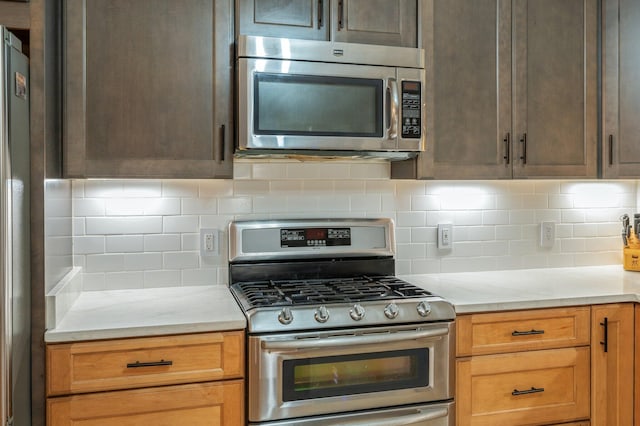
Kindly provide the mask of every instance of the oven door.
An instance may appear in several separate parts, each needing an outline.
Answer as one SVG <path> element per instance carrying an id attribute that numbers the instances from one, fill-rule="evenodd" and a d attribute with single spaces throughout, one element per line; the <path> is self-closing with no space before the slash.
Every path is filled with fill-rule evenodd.
<path id="1" fill-rule="evenodd" d="M 280 334 L 249 337 L 248 404 L 250 421 L 263 421 L 352 411 L 453 399 L 453 356 L 454 328 L 452 322 L 414 326 L 344 330 L 329 332 Z"/>

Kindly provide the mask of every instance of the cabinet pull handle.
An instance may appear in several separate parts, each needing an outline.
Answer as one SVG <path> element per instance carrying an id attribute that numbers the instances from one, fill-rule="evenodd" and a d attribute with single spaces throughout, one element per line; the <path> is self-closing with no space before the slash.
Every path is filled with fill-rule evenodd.
<path id="1" fill-rule="evenodd" d="M 220 140 L 219 147 L 218 158 L 220 158 L 220 162 L 224 162 L 225 160 L 225 155 L 226 133 L 226 128 L 224 124 L 220 126 Z"/>
<path id="2" fill-rule="evenodd" d="M 527 162 L 527 133 L 525 132 L 520 140 L 520 141 L 523 145 L 522 146 L 522 155 L 519 159 L 523 160 L 523 164 L 526 164 Z"/>
<path id="3" fill-rule="evenodd" d="M 525 395 L 527 394 L 540 393 L 545 391 L 545 389 L 543 388 L 536 388 L 532 386 L 530 389 L 526 390 L 522 390 L 515 389 L 512 393 L 513 396 Z"/>
<path id="4" fill-rule="evenodd" d="M 599 324 L 604 327 L 604 341 L 599 342 L 604 348 L 604 352 L 607 353 L 608 351 L 608 319 L 609 318 L 605 317 L 603 322 Z"/>
<path id="5" fill-rule="evenodd" d="M 338 3 L 338 30 L 342 30 L 344 27 L 344 2 L 345 1 L 341 0 Z"/>
<path id="6" fill-rule="evenodd" d="M 170 360 L 165 361 L 163 358 L 162 360 L 153 362 L 141 362 L 137 361 L 134 363 L 129 363 L 127 364 L 127 368 L 138 368 L 145 367 L 166 366 L 170 366 L 174 363 Z"/>
<path id="7" fill-rule="evenodd" d="M 503 140 L 503 141 L 505 144 L 505 156 L 503 157 L 506 161 L 507 166 L 509 163 L 510 165 L 510 132 L 507 132 L 506 136 Z"/>
<path id="8" fill-rule="evenodd" d="M 613 134 L 610 134 L 609 137 L 609 165 L 613 165 Z"/>
<path id="9" fill-rule="evenodd" d="M 536 335 L 540 335 L 545 333 L 545 331 L 544 330 L 540 330 L 532 329 L 529 331 L 518 331 L 516 330 L 512 332 L 512 336 L 517 336 Z"/>
<path id="10" fill-rule="evenodd" d="M 318 11 L 317 9 L 318 17 L 318 29 L 321 29 L 323 26 L 323 12 L 324 14 L 323 0 L 318 0 Z"/>

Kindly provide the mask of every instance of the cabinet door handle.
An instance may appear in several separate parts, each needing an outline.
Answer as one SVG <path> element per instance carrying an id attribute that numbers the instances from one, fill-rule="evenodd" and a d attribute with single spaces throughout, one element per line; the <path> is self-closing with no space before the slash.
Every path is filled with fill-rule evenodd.
<path id="1" fill-rule="evenodd" d="M 318 0 L 318 11 L 317 9 L 318 17 L 318 29 L 321 29 L 323 26 L 323 17 L 324 11 L 323 0 Z"/>
<path id="2" fill-rule="evenodd" d="M 506 136 L 503 140 L 503 141 L 505 144 L 505 156 L 503 157 L 506 161 L 507 166 L 509 163 L 510 165 L 510 132 L 507 132 Z"/>
<path id="3" fill-rule="evenodd" d="M 599 343 L 603 345 L 604 351 L 606 354 L 608 351 L 608 319 L 606 316 L 603 321 L 599 324 L 604 327 L 604 340 Z"/>
<path id="4" fill-rule="evenodd" d="M 544 330 L 540 330 L 532 329 L 529 331 L 519 331 L 515 330 L 512 332 L 512 336 L 517 336 L 536 335 L 540 335 L 545 333 L 545 331 Z"/>
<path id="5" fill-rule="evenodd" d="M 342 30 L 344 27 L 344 2 L 345 1 L 341 0 L 338 3 L 338 30 Z"/>
<path id="6" fill-rule="evenodd" d="M 610 134 L 609 137 L 609 165 L 613 165 L 613 134 Z"/>
<path id="7" fill-rule="evenodd" d="M 170 366 L 174 363 L 170 360 L 165 361 L 164 359 L 163 359 L 159 361 L 149 362 L 141 362 L 137 361 L 134 363 L 129 363 L 127 364 L 127 368 L 140 368 L 145 367 L 166 366 Z"/>
<path id="8" fill-rule="evenodd" d="M 544 392 L 546 390 L 543 388 L 536 388 L 532 386 L 531 388 L 526 390 L 521 390 L 515 389 L 512 393 L 513 396 L 525 395 L 529 394 L 538 393 Z"/>
<path id="9" fill-rule="evenodd" d="M 220 141 L 218 147 L 218 156 L 216 156 L 220 159 L 220 163 L 225 161 L 225 156 L 226 134 L 226 128 L 224 124 L 220 126 Z"/>
<path id="10" fill-rule="evenodd" d="M 522 144 L 522 156 L 519 158 L 522 160 L 523 164 L 526 164 L 527 162 L 527 133 L 525 132 L 520 140 L 520 141 Z"/>

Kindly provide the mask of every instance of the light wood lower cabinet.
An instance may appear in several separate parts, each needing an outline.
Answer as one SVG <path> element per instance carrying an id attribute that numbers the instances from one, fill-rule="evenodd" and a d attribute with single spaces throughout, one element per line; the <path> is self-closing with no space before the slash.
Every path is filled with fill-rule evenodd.
<path id="1" fill-rule="evenodd" d="M 591 308 L 587 306 L 577 307 L 557 308 L 462 315 L 457 317 L 456 406 L 456 420 L 458 426 L 483 426 L 506 425 L 512 426 L 551 425 L 585 426 L 589 424 L 591 399 L 590 372 Z"/>
<path id="2" fill-rule="evenodd" d="M 554 425 L 561 426 L 621 426 L 640 425 L 640 310 L 640 306 L 631 302 L 590 306 L 460 315 L 457 319 L 456 401 L 458 426 L 508 425 L 513 426 Z"/>
<path id="3" fill-rule="evenodd" d="M 592 367 L 591 372 L 592 403 L 591 422 L 597 426 L 623 426 L 633 424 L 633 405 L 634 385 L 633 381 L 634 361 L 634 306 L 628 303 L 622 304 L 594 305 L 592 309 L 592 327 L 591 350 Z"/>
<path id="4" fill-rule="evenodd" d="M 456 398 L 459 425 L 539 425 L 562 421 L 576 420 L 589 417 L 590 394 L 589 389 L 589 347 L 579 347 L 505 354 L 480 356 L 457 360 L 457 374 L 458 380 Z"/>
<path id="5" fill-rule="evenodd" d="M 244 424 L 244 331 L 229 331 L 196 334 L 51 344 L 47 346 L 47 426 L 55 426 L 201 425 L 234 426 Z"/>
<path id="6" fill-rule="evenodd" d="M 186 425 L 193 426 L 204 425 L 235 426 L 244 424 L 243 393 L 243 380 L 226 381 L 132 390 L 78 395 L 48 399 L 47 406 L 48 426 L 66 426 L 70 425 L 95 426 Z"/>

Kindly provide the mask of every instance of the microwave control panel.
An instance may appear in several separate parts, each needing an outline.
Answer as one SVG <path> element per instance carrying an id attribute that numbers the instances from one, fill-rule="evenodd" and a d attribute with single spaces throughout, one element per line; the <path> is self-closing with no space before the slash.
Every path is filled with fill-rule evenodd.
<path id="1" fill-rule="evenodd" d="M 401 115 L 402 125 L 402 138 L 413 138 L 417 139 L 421 138 L 421 131 L 422 127 L 421 118 L 421 83 L 418 81 L 402 81 L 402 88 L 401 92 L 402 96 L 402 111 Z"/>

